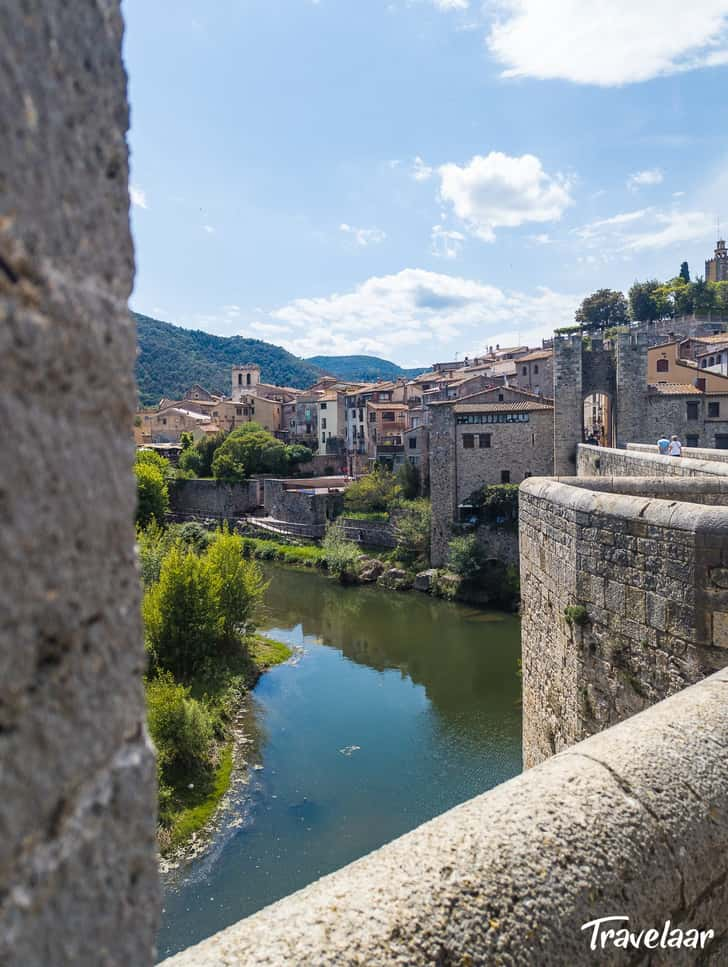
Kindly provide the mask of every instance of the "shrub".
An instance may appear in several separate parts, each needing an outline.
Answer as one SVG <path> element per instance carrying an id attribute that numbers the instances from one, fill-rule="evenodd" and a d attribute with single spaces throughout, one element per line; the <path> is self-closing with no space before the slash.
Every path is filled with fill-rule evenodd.
<path id="1" fill-rule="evenodd" d="M 240 635 L 254 630 L 252 623 L 263 596 L 266 585 L 255 562 L 245 559 L 243 553 L 243 538 L 223 528 L 216 536 L 204 558 L 210 582 L 210 588 L 217 619 L 218 633 L 222 640 L 229 643 L 239 640 Z"/>
<path id="2" fill-rule="evenodd" d="M 431 518 L 431 506 L 428 500 L 422 498 L 402 504 L 395 517 L 396 557 L 408 566 L 428 567 L 430 559 Z"/>
<path id="3" fill-rule="evenodd" d="M 583 626 L 589 622 L 589 616 L 586 607 L 582 605 L 574 605 L 572 606 L 567 606 L 564 611 L 564 615 L 568 624 L 579 626 Z"/>
<path id="4" fill-rule="evenodd" d="M 212 592 L 210 574 L 205 562 L 192 551 L 177 543 L 170 550 L 162 562 L 158 581 L 144 596 L 143 613 L 147 646 L 157 667 L 169 671 L 178 679 L 188 680 L 200 666 L 205 657 L 213 652 L 217 645 L 219 623 Z"/>
<path id="5" fill-rule="evenodd" d="M 164 521 L 165 514 L 169 507 L 169 496 L 167 483 L 162 471 L 152 462 L 145 459 L 137 460 L 134 467 L 137 486 L 137 503 L 136 520 L 138 525 L 144 527 L 153 520 L 162 525 Z"/>
<path id="6" fill-rule="evenodd" d="M 194 521 L 190 521 L 182 525 L 177 532 L 179 540 L 186 546 L 193 549 L 199 554 L 203 553 L 214 539 L 214 534 L 199 523 Z"/>
<path id="7" fill-rule="evenodd" d="M 313 451 L 309 448 L 300 444 L 290 444 L 286 449 L 289 465 L 292 469 L 297 467 L 301 464 L 305 464 L 310 462 L 313 456 Z"/>
<path id="8" fill-rule="evenodd" d="M 145 528 L 137 525 L 137 551 L 143 587 L 147 589 L 154 585 L 159 579 L 162 562 L 173 542 L 172 531 L 160 526 L 155 519 L 152 519 Z"/>
<path id="9" fill-rule="evenodd" d="M 385 469 L 378 467 L 349 486 L 344 493 L 344 502 L 346 510 L 365 512 L 388 510 L 392 503 L 399 495 L 400 489 L 394 476 Z"/>
<path id="10" fill-rule="evenodd" d="M 191 697 L 189 688 L 175 682 L 171 674 L 163 673 L 146 683 L 147 717 L 150 734 L 156 749 L 161 782 L 167 784 L 175 770 L 183 769 L 193 771 L 209 767 L 213 740 L 213 723 L 209 713 L 202 704 Z"/>
<path id="11" fill-rule="evenodd" d="M 476 541 L 475 535 L 456 537 L 449 542 L 448 560 L 449 568 L 455 573 L 467 580 L 472 580 L 478 576 L 483 566 L 483 559 L 482 552 Z"/>
<path id="12" fill-rule="evenodd" d="M 210 477 L 212 473 L 212 461 L 217 450 L 225 440 L 227 435 L 223 430 L 217 433 L 206 435 L 200 439 L 191 447 L 184 449 L 179 458 L 178 467 L 184 471 L 190 471 L 199 477 Z"/>
<path id="13" fill-rule="evenodd" d="M 420 473 L 418 468 L 407 459 L 398 470 L 397 479 L 401 489 L 402 497 L 406 500 L 414 500 L 420 495 Z"/>
<path id="14" fill-rule="evenodd" d="M 215 453 L 212 463 L 212 473 L 218 479 L 230 482 L 242 480 L 258 472 L 287 473 L 289 468 L 289 459 L 285 445 L 257 423 L 251 422 L 231 432 Z"/>
<path id="15" fill-rule="evenodd" d="M 342 521 L 335 521 L 328 525 L 322 544 L 322 551 L 328 570 L 333 574 L 338 577 L 342 584 L 352 580 L 356 573 L 356 565 L 361 556 L 361 552 L 355 543 L 346 539 L 344 535 L 344 529 Z"/>

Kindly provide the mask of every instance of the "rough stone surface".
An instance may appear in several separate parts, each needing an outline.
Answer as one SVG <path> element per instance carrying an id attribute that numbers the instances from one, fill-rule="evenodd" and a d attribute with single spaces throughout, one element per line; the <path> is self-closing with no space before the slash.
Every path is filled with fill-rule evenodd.
<path id="1" fill-rule="evenodd" d="M 384 571 L 384 565 L 379 559 L 374 559 L 364 558 L 359 562 L 358 579 L 360 583 L 374 583 L 381 576 Z"/>
<path id="2" fill-rule="evenodd" d="M 424 592 L 430 592 L 434 587 L 438 573 L 436 569 L 430 569 L 417 573 L 415 576 L 413 584 L 413 589 Z"/>
<path id="3" fill-rule="evenodd" d="M 208 518 L 232 521 L 254 510 L 259 506 L 258 491 L 258 480 L 229 485 L 210 480 L 191 479 L 177 481 L 170 489 L 170 512 L 177 520 Z"/>
<path id="4" fill-rule="evenodd" d="M 389 590 L 406 590 L 412 587 L 412 579 L 405 570 L 398 568 L 390 568 L 385 570 L 377 580 L 377 584 Z"/>
<path id="5" fill-rule="evenodd" d="M 479 964 L 572 967 L 577 964 L 621 965 L 632 962 L 614 947 L 592 954 L 581 925 L 597 917 L 628 915 L 632 929 L 662 927 L 666 918 L 683 927 L 713 927 L 717 935 L 712 963 L 725 963 L 724 931 L 728 918 L 728 708 L 725 698 L 728 677 L 724 671 L 600 735 L 595 736 L 484 795 L 454 809 L 362 859 L 165 962 L 165 967 L 241 967 L 245 965 L 384 965 Z M 670 959 L 653 963 L 695 964 L 691 951 L 670 952 Z"/>
<path id="6" fill-rule="evenodd" d="M 678 458 L 660 455 L 656 452 L 645 452 L 632 449 L 621 449 L 584 445 L 578 445 L 578 476 L 602 476 L 627 477 L 632 476 L 719 477 L 728 477 L 728 463 L 720 459 L 703 460 L 685 456 Z"/>
<path id="7" fill-rule="evenodd" d="M 702 490 L 708 504 L 718 504 L 709 491 L 726 504 L 723 481 L 719 478 L 658 480 L 625 477 L 603 479 L 601 490 L 586 489 L 592 481 L 576 479 L 525 481 L 520 490 L 524 763 L 531 765 L 697 681 L 726 664 L 728 592 L 712 579 L 715 569 L 728 565 L 728 507 L 693 503 L 686 482 Z M 635 465 L 642 473 L 651 471 L 651 462 L 669 459 L 635 452 L 623 463 L 619 452 L 580 446 L 580 451 L 599 451 L 601 460 L 614 458 L 620 467 Z M 581 624 L 569 609 L 582 609 L 585 619 Z"/>
<path id="8" fill-rule="evenodd" d="M 0 472 L 0 779 L 0 962 L 9 965 L 142 965 L 151 963 L 158 911 L 155 835 L 155 764 L 145 730 L 141 676 L 144 666 L 134 545 L 133 422 L 135 335 L 126 307 L 133 279 L 133 255 L 128 219 L 125 77 L 120 56 L 122 25 L 117 2 L 62 3 L 52 0 L 0 4 L 0 128 L 0 424 L 6 428 Z"/>

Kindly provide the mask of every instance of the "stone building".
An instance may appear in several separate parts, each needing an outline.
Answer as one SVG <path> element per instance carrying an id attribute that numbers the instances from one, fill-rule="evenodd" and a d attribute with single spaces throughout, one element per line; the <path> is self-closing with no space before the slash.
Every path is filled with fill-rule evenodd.
<path id="1" fill-rule="evenodd" d="M 498 387 L 460 400 L 432 403 L 429 445 L 429 471 L 432 508 L 432 565 L 438 567 L 445 562 L 453 524 L 459 522 L 462 507 L 474 492 L 485 485 L 510 483 L 516 484 L 533 475 L 550 475 L 553 471 L 554 410 L 551 402 L 514 388 Z"/>
<path id="2" fill-rule="evenodd" d="M 705 261 L 705 282 L 719 282 L 728 281 L 728 253 L 725 240 L 717 240 L 713 258 Z"/>
<path id="3" fill-rule="evenodd" d="M 520 388 L 536 394 L 551 397 L 553 393 L 553 348 L 547 348 L 530 352 L 518 357 L 515 361 L 516 371 L 511 380 L 512 384 Z"/>

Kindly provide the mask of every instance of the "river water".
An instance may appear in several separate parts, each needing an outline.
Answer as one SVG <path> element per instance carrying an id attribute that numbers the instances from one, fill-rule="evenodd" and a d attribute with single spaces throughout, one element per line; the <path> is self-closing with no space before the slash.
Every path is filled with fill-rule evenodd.
<path id="1" fill-rule="evenodd" d="M 238 778 L 219 832 L 205 856 L 167 877 L 159 945 L 160 959 L 201 939 L 355 859 L 451 807 L 517 774 L 521 768 L 519 649 L 519 623 L 515 617 L 436 600 L 420 593 L 388 593 L 369 588 L 342 588 L 321 574 L 271 567 L 262 629 L 297 649 L 293 660 L 264 674 L 250 698 L 245 713 L 251 769 Z"/>

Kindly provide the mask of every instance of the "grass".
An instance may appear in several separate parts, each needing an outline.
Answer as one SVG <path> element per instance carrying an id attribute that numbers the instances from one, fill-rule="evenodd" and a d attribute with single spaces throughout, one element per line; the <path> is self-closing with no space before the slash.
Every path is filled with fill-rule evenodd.
<path id="1" fill-rule="evenodd" d="M 191 696 L 202 701 L 211 713 L 215 722 L 216 742 L 215 764 L 212 769 L 180 774 L 169 788 L 169 799 L 164 808 L 164 823 L 160 830 L 160 851 L 164 854 L 181 846 L 209 823 L 230 786 L 233 766 L 233 745 L 230 722 L 243 697 L 255 684 L 262 673 L 272 667 L 287 661 L 293 652 L 286 644 L 257 634 L 247 638 L 247 649 L 218 658 L 191 682 Z"/>
<path id="2" fill-rule="evenodd" d="M 361 511 L 347 511 L 345 510 L 342 516 L 345 519 L 372 521 L 388 521 L 390 516 L 388 512 L 384 511 L 371 511 L 367 512 Z"/>
<path id="3" fill-rule="evenodd" d="M 323 551 L 320 547 L 313 545 L 292 545 L 280 543 L 274 540 L 246 537 L 243 539 L 244 553 L 248 556 L 261 560 L 277 561 L 307 567 L 325 567 L 325 560 Z"/>

